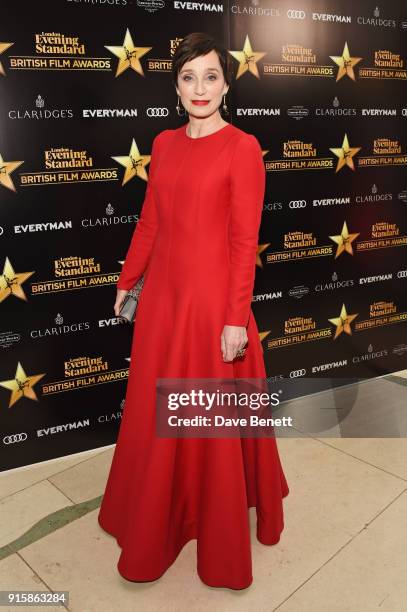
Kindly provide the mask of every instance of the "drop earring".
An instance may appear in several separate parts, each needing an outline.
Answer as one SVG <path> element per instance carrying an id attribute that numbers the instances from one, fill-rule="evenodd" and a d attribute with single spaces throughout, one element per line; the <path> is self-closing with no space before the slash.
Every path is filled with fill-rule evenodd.
<path id="1" fill-rule="evenodd" d="M 182 110 L 181 106 L 180 105 L 180 99 L 178 95 L 178 101 L 176 107 L 177 112 L 179 116 L 184 116 L 186 113 L 185 109 Z M 182 111 L 181 113 L 181 109 Z"/>
<path id="2" fill-rule="evenodd" d="M 225 97 L 226 94 L 224 94 L 223 99 L 223 104 L 222 108 L 224 113 L 227 115 L 229 114 L 229 112 L 228 108 L 226 104 Z"/>

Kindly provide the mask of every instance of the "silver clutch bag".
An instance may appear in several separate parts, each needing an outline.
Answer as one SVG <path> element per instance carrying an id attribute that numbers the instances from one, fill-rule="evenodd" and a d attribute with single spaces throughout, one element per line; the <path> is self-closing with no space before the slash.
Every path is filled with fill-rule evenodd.
<path id="1" fill-rule="evenodd" d="M 144 282 L 143 276 L 129 291 L 126 295 L 122 303 L 119 314 L 120 317 L 129 323 L 133 322 L 135 318 L 136 309 Z"/>

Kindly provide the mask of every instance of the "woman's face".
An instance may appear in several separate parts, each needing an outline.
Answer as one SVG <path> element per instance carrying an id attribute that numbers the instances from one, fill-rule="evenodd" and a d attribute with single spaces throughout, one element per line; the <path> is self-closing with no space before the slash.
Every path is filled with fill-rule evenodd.
<path id="1" fill-rule="evenodd" d="M 200 118 L 204 118 L 208 117 L 217 111 L 222 101 L 222 96 L 227 93 L 229 88 L 225 81 L 221 65 L 216 51 L 212 51 L 203 56 L 199 56 L 183 65 L 178 75 L 178 87 L 176 87 L 177 93 L 180 96 L 181 102 L 188 114 Z"/>

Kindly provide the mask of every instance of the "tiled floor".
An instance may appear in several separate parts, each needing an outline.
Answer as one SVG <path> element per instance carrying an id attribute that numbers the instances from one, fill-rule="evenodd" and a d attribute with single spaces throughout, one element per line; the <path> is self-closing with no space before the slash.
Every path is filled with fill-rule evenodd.
<path id="1" fill-rule="evenodd" d="M 255 509 L 250 509 L 254 581 L 250 587 L 242 591 L 210 588 L 201 582 L 196 572 L 196 540 L 188 542 L 173 565 L 158 581 L 141 584 L 128 582 L 118 574 L 116 566 L 120 551 L 116 541 L 98 526 L 97 515 L 113 453 L 113 447 L 99 450 L 0 474 L 0 590 L 69 590 L 70 599 L 66 609 L 78 612 L 176 611 L 209 609 L 225 612 L 243 610 L 291 612 L 370 612 L 407 612 L 407 446 L 405 438 L 353 438 L 300 436 L 293 438 L 278 438 L 278 446 L 291 494 L 284 500 L 285 528 L 279 543 L 270 547 L 260 544 L 255 537 Z M 403 371 L 393 376 L 392 381 L 407 394 L 407 374 Z M 62 607 L 18 607 L 22 610 L 62 610 Z"/>

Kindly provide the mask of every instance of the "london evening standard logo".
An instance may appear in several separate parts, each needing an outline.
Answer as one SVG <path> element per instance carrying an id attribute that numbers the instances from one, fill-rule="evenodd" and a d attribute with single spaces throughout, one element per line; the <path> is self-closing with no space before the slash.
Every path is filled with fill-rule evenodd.
<path id="1" fill-rule="evenodd" d="M 7 57 L 9 70 L 30 70 L 61 71 L 67 70 L 72 71 L 78 70 L 107 71 L 112 71 L 112 57 L 94 57 L 86 56 L 86 44 L 80 40 L 78 36 L 68 35 L 58 32 L 43 32 L 34 34 L 34 50 L 37 55 L 11 55 Z M 115 76 L 117 77 L 130 68 L 141 76 L 145 76 L 140 59 L 152 49 L 152 47 L 144 47 L 135 45 L 128 27 L 122 43 L 118 45 L 105 45 L 106 49 L 118 59 Z M 0 41 L 0 53 L 4 52 L 15 43 L 10 42 L 4 43 Z M 4 69 L 0 63 L 0 74 L 5 74 Z"/>
<path id="2" fill-rule="evenodd" d="M 407 246 L 407 235 L 403 235 L 398 225 L 385 219 L 383 219 L 371 225 L 370 230 L 370 235 L 357 243 L 356 248 L 356 252 L 363 252 L 372 250 L 385 249 L 392 247 L 403 247 Z"/>
<path id="3" fill-rule="evenodd" d="M 265 159 L 265 167 L 267 172 L 292 171 L 325 170 L 335 169 L 336 174 L 346 167 L 353 171 L 357 169 L 387 166 L 401 166 L 407 164 L 407 153 L 403 152 L 401 143 L 397 140 L 383 137 L 375 139 L 372 146 L 372 154 L 363 156 L 359 154 L 363 147 L 358 146 L 352 146 L 348 135 L 345 133 L 341 146 L 332 147 L 328 148 L 336 157 L 318 156 L 318 151 L 312 142 L 307 143 L 300 140 L 290 140 L 282 143 L 281 157 L 276 159 Z M 263 153 L 264 158 L 268 155 L 269 150 L 265 149 Z"/>
<path id="4" fill-rule="evenodd" d="M 360 66 L 359 63 L 365 58 L 353 56 L 351 53 L 347 41 L 340 56 L 329 56 L 338 67 L 336 78 L 337 83 L 343 78 L 347 77 L 354 81 L 358 79 L 390 79 L 403 80 L 407 79 L 407 71 L 405 65 L 405 61 L 400 54 L 387 49 L 382 49 L 373 51 L 373 66 Z M 370 60 L 365 59 L 365 62 Z"/>
<path id="5" fill-rule="evenodd" d="M 109 362 L 102 356 L 80 356 L 67 359 L 63 364 L 63 376 L 61 379 L 42 385 L 42 396 L 48 396 L 58 394 L 64 392 L 93 387 L 97 385 L 120 381 L 128 378 L 129 368 L 111 369 Z"/>
<path id="6" fill-rule="evenodd" d="M 376 250 L 381 248 L 402 247 L 407 245 L 407 236 L 402 234 L 397 224 L 384 220 L 374 223 L 371 227 L 371 232 L 368 238 L 364 237 L 351 226 L 350 227 L 345 219 L 339 233 L 327 236 L 336 245 L 319 243 L 314 232 L 308 232 L 298 229 L 282 234 L 281 239 L 273 238 L 277 248 L 271 252 L 266 252 L 271 243 L 258 244 L 257 265 L 263 269 L 263 260 L 267 264 L 298 261 L 311 258 L 332 256 L 336 259 L 341 256 L 352 256 L 356 253 L 371 250 Z M 355 240 L 361 235 L 360 241 Z M 265 255 L 261 256 L 264 251 Z"/>
<path id="7" fill-rule="evenodd" d="M 96 261 L 94 257 L 83 257 L 75 255 L 65 257 L 61 257 L 53 261 L 53 268 L 54 278 L 31 283 L 31 291 L 32 295 L 46 294 L 64 291 L 71 291 L 88 288 L 113 284 L 117 282 L 119 274 L 117 273 L 103 272 L 101 263 Z"/>
<path id="8" fill-rule="evenodd" d="M 361 79 L 407 80 L 407 76 L 406 61 L 401 54 L 388 49 L 382 49 L 373 51 L 373 65 L 365 67 L 359 69 L 358 77 Z"/>
<path id="9" fill-rule="evenodd" d="M 117 381 L 128 379 L 128 368 L 115 369 L 110 369 L 108 361 L 102 356 L 88 357 L 90 356 L 81 356 L 67 359 L 63 364 L 63 378 L 42 385 L 41 392 L 42 397 L 58 394 L 63 392 L 86 388 Z M 17 402 L 23 398 L 39 401 L 38 396 L 34 388 L 47 373 L 43 373 L 27 375 L 21 363 L 18 362 L 14 378 L 4 380 L 0 381 L 0 387 L 2 387 L 10 392 L 8 408 L 10 408 Z"/>
<path id="10" fill-rule="evenodd" d="M 334 248 L 332 244 L 319 244 L 314 232 L 306 232 L 302 230 L 292 230 L 282 235 L 282 245 L 279 250 L 271 252 L 266 252 L 271 243 L 263 243 L 258 245 L 257 258 L 256 264 L 261 268 L 264 268 L 263 261 L 265 259 L 266 264 L 277 263 L 283 261 L 298 261 L 310 258 L 332 256 L 334 253 Z M 347 228 L 342 228 L 343 242 L 350 243 Z M 265 252 L 265 257 L 261 257 L 263 252 Z M 273 243 L 277 243 L 276 237 Z"/>
<path id="11" fill-rule="evenodd" d="M 287 43 L 282 46 L 280 54 L 280 61 L 275 63 L 269 62 L 263 62 L 263 74 L 269 76 L 303 76 L 312 77 L 317 76 L 334 77 L 334 71 L 332 66 L 321 64 L 318 60 L 315 49 L 298 44 Z"/>
<path id="12" fill-rule="evenodd" d="M 334 167 L 336 173 L 346 166 L 355 171 L 354 161 L 354 157 L 362 148 L 351 146 L 347 135 L 345 133 L 342 145 L 338 147 L 333 147 L 329 149 L 337 157 L 336 166 L 334 157 L 318 156 L 318 151 L 312 142 L 308 143 L 300 140 L 290 140 L 282 143 L 282 158 L 270 160 L 265 160 L 266 171 L 270 172 L 281 171 L 325 170 L 332 170 Z M 267 154 L 269 150 L 264 150 L 263 155 Z"/>
<path id="13" fill-rule="evenodd" d="M 46 294 L 83 289 L 115 284 L 119 278 L 119 273 L 103 272 L 100 262 L 95 261 L 95 257 L 84 257 L 72 255 L 65 257 L 61 257 L 53 262 L 54 274 L 53 278 L 32 282 L 29 290 L 32 295 Z M 23 285 L 36 271 L 18 271 L 17 265 L 7 256 L 0 277 L 0 303 L 13 296 L 22 300 L 28 301 Z"/>
<path id="14" fill-rule="evenodd" d="M 86 182 L 115 181 L 119 180 L 118 167 L 98 168 L 94 166 L 94 160 L 92 154 L 89 154 L 87 150 L 76 150 L 69 147 L 62 146 L 49 149 L 44 151 L 44 170 L 20 173 L 20 187 L 30 187 L 42 185 L 54 185 Z"/>
<path id="15" fill-rule="evenodd" d="M 44 171 L 20 173 L 20 187 L 46 186 L 73 183 L 119 181 L 119 172 L 117 167 L 96 168 L 91 154 L 86 150 L 77 150 L 67 147 L 55 147 L 44 152 Z M 148 181 L 148 175 L 145 167 L 150 163 L 151 155 L 145 155 L 141 154 L 134 138 L 133 138 L 128 155 L 112 156 L 125 170 L 122 181 L 122 186 L 135 177 Z M 0 153 L 0 185 L 10 189 L 16 191 L 11 175 L 24 161 L 4 161 Z"/>
<path id="16" fill-rule="evenodd" d="M 360 315 L 356 312 L 350 313 L 346 304 L 343 302 L 338 315 L 327 319 L 334 327 L 323 327 L 322 322 L 319 327 L 315 319 L 311 316 L 298 315 L 283 321 L 280 335 L 274 338 L 269 338 L 266 343 L 267 350 L 271 350 L 304 343 L 331 339 L 335 340 L 339 337 L 345 338 L 356 332 L 360 332 L 375 327 L 405 322 L 407 318 L 407 312 L 399 312 L 394 302 L 378 301 L 369 306 L 370 317 L 355 323 L 355 319 Z M 270 330 L 260 332 L 261 342 L 270 335 Z M 295 371 L 292 377 L 304 376 L 306 371 Z M 387 352 L 373 357 L 386 356 Z M 373 352 L 373 347 L 369 347 L 369 352 Z"/>
<path id="17" fill-rule="evenodd" d="M 8 60 L 10 70 L 96 70 L 108 71 L 112 70 L 110 57 L 90 57 L 86 56 L 86 48 L 85 43 L 80 40 L 78 36 L 68 35 L 61 32 L 43 32 L 33 34 L 34 42 L 33 48 L 36 55 L 9 55 Z"/>
<path id="18" fill-rule="evenodd" d="M 399 140 L 383 137 L 373 140 L 372 151 L 372 155 L 364 156 L 359 156 L 357 163 L 358 168 L 366 168 L 386 166 L 401 166 L 407 164 L 407 154 L 402 151 L 402 146 Z"/>
<path id="19" fill-rule="evenodd" d="M 334 78 L 336 72 L 336 82 L 342 79 L 345 75 L 355 81 L 354 67 L 363 59 L 351 55 L 346 41 L 341 56 L 334 55 L 329 57 L 338 67 L 337 72 L 332 64 L 324 64 L 319 61 L 313 48 L 304 46 L 300 44 L 289 43 L 282 45 L 280 53 L 280 62 L 262 62 L 262 74 L 268 76 L 309 77 L 319 77 Z M 260 78 L 258 63 L 267 53 L 266 51 L 254 51 L 248 35 L 246 35 L 243 51 L 228 51 L 239 63 L 236 79 L 240 78 L 243 74 L 250 72 L 256 77 Z"/>
<path id="20" fill-rule="evenodd" d="M 270 330 L 260 331 L 260 337 L 261 341 L 267 338 L 265 345 L 266 350 L 273 350 L 289 346 L 293 346 L 305 343 L 326 340 L 335 340 L 343 334 L 351 336 L 354 321 L 358 315 L 358 313 L 348 311 L 346 304 L 342 303 L 338 310 L 337 316 L 330 317 L 318 322 L 314 316 L 308 314 L 304 315 L 300 314 L 281 321 L 279 333 L 276 337 L 269 338 Z"/>
<path id="21" fill-rule="evenodd" d="M 399 311 L 398 305 L 393 301 L 379 300 L 368 305 L 368 317 L 357 322 L 355 326 L 355 331 L 365 331 L 377 327 L 381 327 L 399 323 L 405 323 L 407 320 L 407 312 Z"/>

